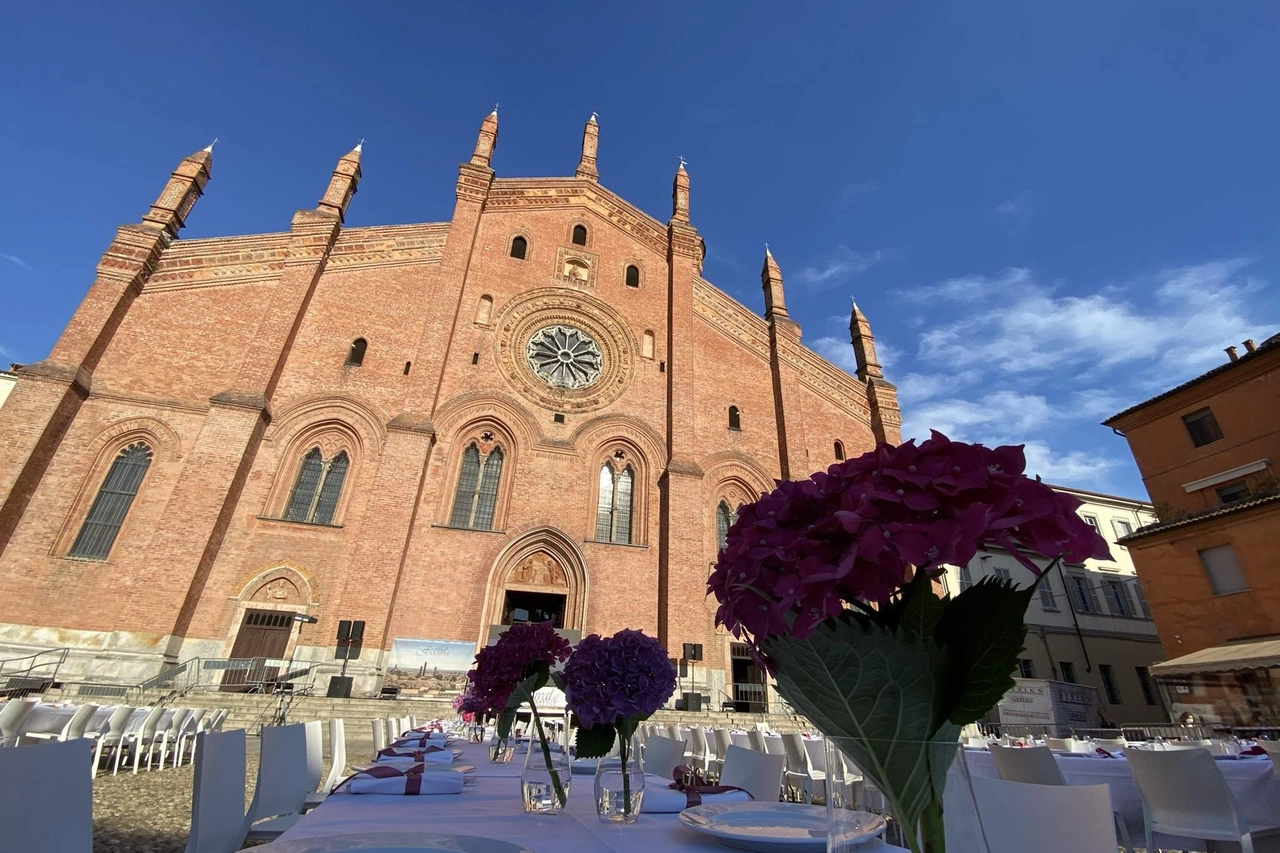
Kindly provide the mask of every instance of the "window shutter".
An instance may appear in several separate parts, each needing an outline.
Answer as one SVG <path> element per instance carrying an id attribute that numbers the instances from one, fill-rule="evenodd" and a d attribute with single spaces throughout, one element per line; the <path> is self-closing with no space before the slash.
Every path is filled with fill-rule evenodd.
<path id="1" fill-rule="evenodd" d="M 1095 585 L 1091 583 L 1087 577 L 1083 577 L 1081 581 L 1088 597 L 1088 604 L 1090 608 L 1087 612 L 1097 614 L 1101 614 L 1102 612 Z"/>
<path id="2" fill-rule="evenodd" d="M 601 467 L 599 479 L 599 492 L 597 509 L 596 540 L 606 542 L 610 540 L 612 524 L 612 517 L 614 482 L 612 469 L 607 463 Z"/>
<path id="3" fill-rule="evenodd" d="M 478 497 L 472 529 L 492 530 L 494 513 L 504 458 L 500 448 L 496 447 L 486 457 L 480 482 Z"/>
<path id="4" fill-rule="evenodd" d="M 961 592 L 969 589 L 972 585 L 971 573 L 968 566 L 964 566 L 960 568 L 960 579 L 959 584 Z"/>
<path id="5" fill-rule="evenodd" d="M 1081 599 L 1079 585 L 1080 577 L 1075 575 L 1067 575 L 1066 588 L 1069 600 L 1073 610 L 1077 612 L 1086 612 L 1084 609 L 1085 605 Z"/>
<path id="6" fill-rule="evenodd" d="M 70 556 L 94 559 L 106 559 L 153 457 L 151 450 L 145 443 L 136 443 L 122 450 L 112 463 L 69 553 Z"/>
<path id="7" fill-rule="evenodd" d="M 633 490 L 633 481 L 634 475 L 632 470 L 629 466 L 619 476 L 614 501 L 614 533 L 613 542 L 627 544 L 631 543 L 631 509 Z"/>
<path id="8" fill-rule="evenodd" d="M 1049 611 L 1056 611 L 1059 609 L 1057 604 L 1052 586 L 1050 577 L 1044 577 L 1039 586 L 1039 593 L 1041 601 L 1042 609 Z"/>
<path id="9" fill-rule="evenodd" d="M 311 521 L 320 524 L 331 524 L 345 479 L 350 459 L 344 450 L 335 456 L 331 461 L 324 477 L 314 515 Z"/>
<path id="10" fill-rule="evenodd" d="M 479 477 L 479 453 L 476 445 L 472 444 L 463 452 L 461 468 L 455 495 L 455 500 L 449 524 L 455 527 L 470 527 L 473 505 Z"/>
<path id="11" fill-rule="evenodd" d="M 323 462 L 319 448 L 312 448 L 304 457 L 285 514 L 285 519 L 292 521 L 306 521 L 315 497 L 323 470 Z"/>
<path id="12" fill-rule="evenodd" d="M 1199 551 L 1199 555 L 1208 578 L 1214 595 L 1221 595 L 1250 589 L 1231 545 L 1222 545 Z"/>
<path id="13" fill-rule="evenodd" d="M 1142 614 L 1145 618 L 1150 619 L 1151 615 L 1141 583 L 1135 580 L 1134 587 L 1134 591 Z"/>

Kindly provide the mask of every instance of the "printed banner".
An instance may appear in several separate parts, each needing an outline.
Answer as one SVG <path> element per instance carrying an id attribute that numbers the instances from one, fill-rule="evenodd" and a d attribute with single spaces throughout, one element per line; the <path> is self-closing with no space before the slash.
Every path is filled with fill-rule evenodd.
<path id="1" fill-rule="evenodd" d="M 475 655 L 475 643 L 460 641 L 394 638 L 387 669 L 413 673 L 424 672 L 428 674 L 435 670 L 446 672 L 466 672 L 471 668 Z"/>

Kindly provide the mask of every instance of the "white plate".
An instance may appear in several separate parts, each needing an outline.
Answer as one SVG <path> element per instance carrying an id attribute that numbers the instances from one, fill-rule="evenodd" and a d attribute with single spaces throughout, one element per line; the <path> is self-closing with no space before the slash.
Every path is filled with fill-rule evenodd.
<path id="1" fill-rule="evenodd" d="M 703 805 L 684 810 L 679 815 L 680 822 L 690 829 L 710 836 L 730 847 L 762 853 L 822 853 L 826 850 L 827 818 L 825 807 L 793 803 L 746 802 Z M 867 814 L 866 838 L 872 837 L 884 829 L 883 817 Z"/>
<path id="2" fill-rule="evenodd" d="M 370 833 L 358 835 L 336 835 L 305 839 L 272 842 L 258 848 L 265 853 L 347 853 L 352 850 L 361 853 L 533 853 L 527 849 L 511 843 L 482 837 L 445 834 L 423 833 L 404 834 L 398 833 Z"/>

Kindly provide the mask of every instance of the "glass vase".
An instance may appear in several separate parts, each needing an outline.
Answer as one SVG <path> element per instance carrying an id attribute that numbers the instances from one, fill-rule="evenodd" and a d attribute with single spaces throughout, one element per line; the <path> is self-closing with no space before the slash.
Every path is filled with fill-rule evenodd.
<path id="1" fill-rule="evenodd" d="M 559 814 L 564 810 L 571 782 L 571 759 L 567 752 L 550 742 L 544 743 L 538 738 L 535 728 L 528 745 L 524 769 L 521 775 L 522 802 L 525 813 L 534 814 Z"/>
<path id="2" fill-rule="evenodd" d="M 594 779 L 594 795 L 597 814 L 601 821 L 622 824 L 630 824 L 635 822 L 641 811 L 643 803 L 645 778 L 640 756 L 639 739 L 633 736 L 626 744 L 620 744 L 619 756 L 609 756 L 600 761 Z"/>
<path id="3" fill-rule="evenodd" d="M 874 773 L 866 772 L 856 763 L 856 756 L 868 754 L 865 746 L 856 739 L 829 737 L 825 739 L 825 768 L 813 767 L 826 775 L 820 786 L 825 796 L 828 820 L 827 853 L 859 853 L 869 833 L 877 831 L 884 821 L 881 837 L 889 844 L 923 853 L 990 853 L 979 820 L 963 750 L 958 743 L 917 743 L 916 748 L 930 751 L 936 761 L 949 761 L 942 798 L 908 827 L 899 818 L 897 802 L 901 792 L 896 792 Z M 901 744 L 901 753 L 910 752 L 908 744 Z"/>
<path id="4" fill-rule="evenodd" d="M 512 759 L 517 744 L 514 737 L 501 738 L 496 735 L 490 740 L 489 747 L 489 755 L 491 763 L 502 764 L 509 763 Z"/>

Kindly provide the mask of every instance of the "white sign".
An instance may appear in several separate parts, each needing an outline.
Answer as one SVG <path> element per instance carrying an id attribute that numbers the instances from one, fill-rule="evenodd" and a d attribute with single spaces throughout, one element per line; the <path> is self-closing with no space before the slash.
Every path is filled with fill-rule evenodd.
<path id="1" fill-rule="evenodd" d="M 427 671 L 438 670 L 445 672 L 466 672 L 471 668 L 475 655 L 475 646 L 472 642 L 397 638 L 393 640 L 388 666 L 389 670 L 417 672 L 425 666 Z"/>
<path id="2" fill-rule="evenodd" d="M 1048 682 L 1028 682 L 1020 681 L 998 703 L 1000 723 L 1018 723 L 1038 725 L 1054 724 L 1053 704 Z"/>

